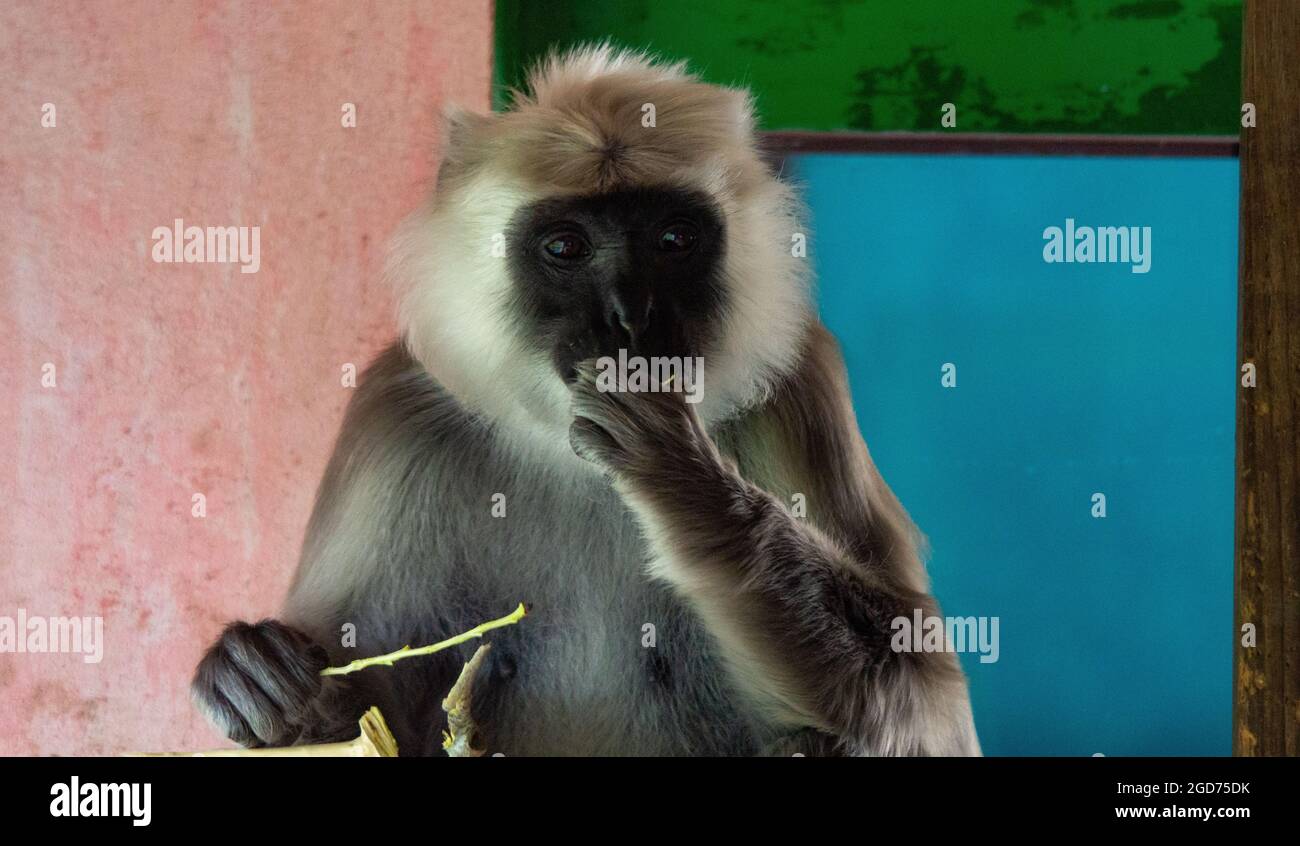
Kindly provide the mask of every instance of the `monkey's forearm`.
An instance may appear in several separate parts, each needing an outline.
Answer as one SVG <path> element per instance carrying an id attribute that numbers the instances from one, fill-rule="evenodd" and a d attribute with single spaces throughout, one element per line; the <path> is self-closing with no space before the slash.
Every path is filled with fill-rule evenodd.
<path id="1" fill-rule="evenodd" d="M 720 464 L 712 465 L 694 458 L 684 463 L 666 460 L 644 476 L 625 475 L 619 485 L 643 519 L 656 550 L 655 573 L 678 587 L 696 608 L 719 641 L 740 682 L 783 722 L 815 727 L 839 737 L 851 751 L 881 754 L 939 754 L 967 752 L 962 736 L 939 726 L 950 722 L 944 712 L 950 692 L 959 691 L 963 681 L 951 654 L 893 652 L 890 621 L 920 609 L 927 617 L 938 610 L 931 596 L 886 583 L 866 562 L 855 562 L 827 536 L 792 516 L 779 501 Z"/>
<path id="2" fill-rule="evenodd" d="M 962 672 L 951 652 L 895 652 L 891 647 L 891 624 L 897 617 L 911 618 L 918 608 L 927 617 L 938 611 L 930 594 L 907 586 L 884 561 L 856 560 L 837 539 L 794 517 L 775 497 L 742 477 L 723 457 L 691 407 L 676 394 L 601 392 L 589 370 L 582 370 L 574 389 L 574 422 L 569 436 L 577 453 L 603 468 L 640 520 L 654 553 L 650 572 L 672 584 L 689 600 L 718 642 L 739 686 L 780 724 L 816 728 L 838 737 L 849 752 L 872 754 L 978 754 Z"/>

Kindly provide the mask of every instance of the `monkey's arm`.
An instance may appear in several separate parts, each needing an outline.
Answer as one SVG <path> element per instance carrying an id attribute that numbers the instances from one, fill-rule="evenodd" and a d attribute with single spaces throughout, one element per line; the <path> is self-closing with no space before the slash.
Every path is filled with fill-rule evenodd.
<path id="1" fill-rule="evenodd" d="M 916 553 L 909 521 L 877 473 L 856 430 L 841 362 L 832 338 L 818 325 L 810 336 L 803 364 L 766 408 L 726 433 L 750 478 L 720 452 L 680 393 L 599 393 L 586 373 L 576 387 L 572 440 L 579 453 L 604 467 L 641 521 L 654 553 L 652 573 L 674 585 L 692 604 L 719 643 L 737 684 L 780 724 L 818 729 L 835 737 L 847 752 L 862 754 L 979 754 L 963 675 L 953 654 L 896 652 L 891 649 L 891 620 L 938 613 Z M 796 518 L 785 504 L 794 492 L 806 494 L 811 519 Z"/>
<path id="2" fill-rule="evenodd" d="M 422 629 L 419 624 L 438 615 L 411 604 L 424 594 L 415 587 L 426 577 L 418 569 L 437 559 L 428 526 L 419 522 L 428 509 L 409 500 L 426 496 L 418 471 L 431 472 L 437 463 L 428 451 L 451 426 L 449 404 L 401 346 L 394 345 L 367 370 L 352 399 L 332 457 L 320 486 L 297 572 L 280 619 L 229 625 L 201 660 L 192 683 L 193 698 L 228 737 L 247 746 L 278 746 L 348 740 L 355 736 L 357 719 L 370 706 L 379 705 L 404 755 L 437 748 L 441 698 L 455 678 L 455 657 L 441 654 L 379 670 L 321 678 L 321 669 L 412 643 L 434 641 L 453 633 L 438 627 Z M 355 642 L 342 641 L 345 626 L 355 634 Z"/>

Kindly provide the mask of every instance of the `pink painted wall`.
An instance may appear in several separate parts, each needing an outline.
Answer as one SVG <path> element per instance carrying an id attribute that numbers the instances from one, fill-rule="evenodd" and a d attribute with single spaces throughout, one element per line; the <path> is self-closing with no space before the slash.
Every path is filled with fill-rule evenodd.
<path id="1" fill-rule="evenodd" d="M 105 645 L 99 665 L 69 654 L 0 654 L 0 754 L 110 754 L 133 749 L 197 749 L 221 744 L 189 704 L 187 686 L 195 662 L 226 620 L 275 614 L 290 579 L 314 492 L 349 395 L 340 378 L 344 363 L 363 364 L 392 337 L 391 300 L 379 277 L 385 238 L 428 188 L 436 160 L 436 114 L 443 102 L 489 107 L 492 3 L 477 0 L 173 3 L 128 0 L 76 3 L 0 3 L 0 515 L 0 615 L 102 615 Z M 158 264 L 151 260 L 152 230 L 178 218 L 199 226 L 261 226 L 260 271 L 243 275 L 234 264 Z M 357 127 L 340 126 L 344 102 L 356 103 Z M 206 518 L 190 514 L 193 494 L 206 495 Z M 44 103 L 55 104 L 56 127 L 41 127 Z M 54 364 L 55 387 L 42 387 L 46 363 Z"/>

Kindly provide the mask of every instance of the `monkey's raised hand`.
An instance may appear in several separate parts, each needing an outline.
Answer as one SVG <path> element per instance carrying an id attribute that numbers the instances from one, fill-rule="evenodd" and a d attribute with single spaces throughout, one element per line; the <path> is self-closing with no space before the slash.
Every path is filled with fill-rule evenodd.
<path id="1" fill-rule="evenodd" d="M 649 573 L 671 584 L 687 598 L 717 641 L 738 688 L 777 724 L 792 729 L 815 729 L 838 751 L 872 755 L 979 755 L 963 674 L 952 652 L 901 652 L 892 650 L 892 620 L 939 611 L 934 599 L 890 562 L 883 538 L 851 504 L 862 501 L 872 482 L 855 426 L 835 409 L 843 407 L 821 399 L 842 390 L 837 379 L 809 374 L 804 383 L 817 390 L 787 396 L 762 419 L 775 450 L 750 459 L 753 467 L 796 467 L 771 489 L 807 490 L 822 503 L 840 503 L 822 510 L 817 521 L 797 518 L 772 492 L 742 477 L 733 461 L 723 457 L 682 394 L 600 392 L 592 368 L 583 366 L 572 387 L 574 417 L 569 440 L 578 454 L 601 466 L 639 520 L 653 552 Z M 823 466 L 810 466 L 810 454 Z"/>
<path id="2" fill-rule="evenodd" d="M 603 392 L 597 387 L 596 370 L 590 361 L 576 366 L 576 375 L 571 384 L 574 419 L 570 429 L 570 444 L 578 455 L 598 465 L 617 480 L 621 478 L 642 477 L 649 473 L 672 473 L 674 464 L 680 463 L 698 470 L 721 469 L 721 459 L 693 409 L 681 392 L 664 389 L 652 392 Z"/>
<path id="3" fill-rule="evenodd" d="M 292 745 L 317 718 L 315 705 L 324 687 L 320 671 L 329 664 L 326 650 L 299 631 L 276 620 L 264 620 L 255 624 L 237 622 L 229 625 L 198 665 L 191 687 L 191 693 L 196 703 L 212 722 L 232 740 L 247 747 Z"/>

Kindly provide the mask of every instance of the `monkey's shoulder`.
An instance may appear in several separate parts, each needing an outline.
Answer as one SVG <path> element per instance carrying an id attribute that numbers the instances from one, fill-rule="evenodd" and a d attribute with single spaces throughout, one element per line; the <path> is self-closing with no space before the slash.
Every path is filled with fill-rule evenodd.
<path id="1" fill-rule="evenodd" d="M 424 366 L 413 357 L 400 341 L 392 344 L 376 357 L 361 375 L 356 392 L 349 403 L 342 430 L 343 437 L 356 430 L 379 430 L 390 436 L 405 430 L 418 430 L 428 437 L 450 437 L 460 435 L 475 424 L 483 425 L 431 376 Z"/>

